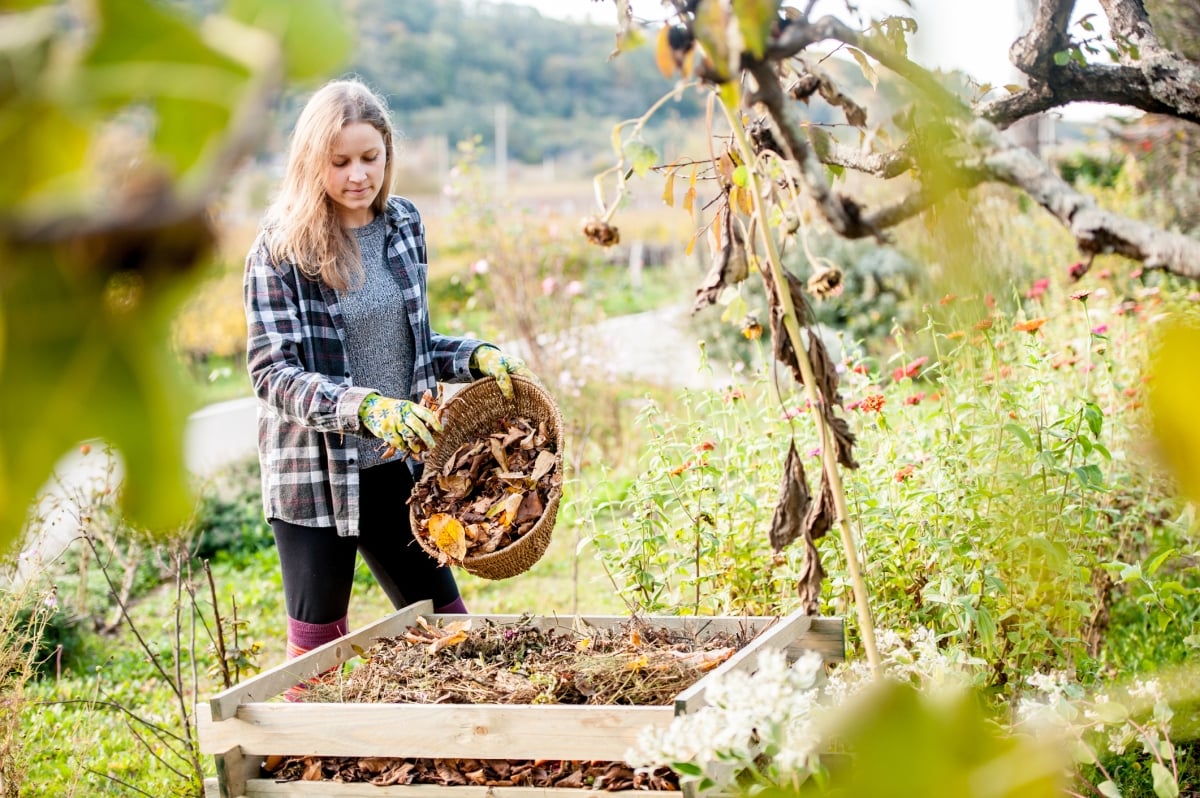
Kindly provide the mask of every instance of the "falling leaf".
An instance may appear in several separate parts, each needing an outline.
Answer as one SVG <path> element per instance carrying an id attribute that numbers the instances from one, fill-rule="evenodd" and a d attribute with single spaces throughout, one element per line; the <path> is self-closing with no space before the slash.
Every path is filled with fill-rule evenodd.
<path id="1" fill-rule="evenodd" d="M 438 550 L 454 561 L 461 561 L 466 555 L 466 548 L 465 529 L 460 521 L 446 513 L 436 513 L 429 518 L 428 527 L 430 538 Z"/>

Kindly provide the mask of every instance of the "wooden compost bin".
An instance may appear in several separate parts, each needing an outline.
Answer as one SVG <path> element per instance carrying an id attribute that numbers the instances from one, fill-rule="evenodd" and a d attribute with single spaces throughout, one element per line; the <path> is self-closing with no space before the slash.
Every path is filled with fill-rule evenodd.
<path id="1" fill-rule="evenodd" d="M 644 621 L 658 628 L 685 630 L 701 638 L 722 631 L 746 630 L 757 634 L 747 645 L 676 697 L 673 706 L 392 704 L 344 703 L 294 703 L 271 701 L 292 685 L 349 661 L 378 638 L 402 635 L 420 614 L 433 623 L 466 617 L 510 625 L 523 621 L 518 615 L 437 615 L 425 600 L 239 684 L 196 707 L 201 753 L 215 756 L 218 777 L 206 781 L 206 796 L 229 798 L 328 796 L 432 798 L 452 794 L 456 798 L 531 798 L 535 795 L 576 795 L 593 790 L 554 788 L 420 785 L 381 786 L 323 781 L 278 783 L 272 778 L 260 778 L 260 765 L 267 755 L 434 758 L 603 760 L 622 761 L 644 726 L 668 726 L 674 716 L 703 707 L 705 684 L 718 675 L 755 666 L 757 653 L 766 648 L 785 648 L 793 659 L 806 650 L 816 650 L 829 662 L 845 658 L 842 619 L 805 616 L 767 617 L 642 616 Z M 543 616 L 532 619 L 541 628 L 613 627 L 629 621 L 625 616 Z"/>

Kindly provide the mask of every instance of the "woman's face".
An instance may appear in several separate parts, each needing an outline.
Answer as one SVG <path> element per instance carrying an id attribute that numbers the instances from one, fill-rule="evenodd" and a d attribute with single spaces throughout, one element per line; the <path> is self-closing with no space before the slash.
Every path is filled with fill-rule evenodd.
<path id="1" fill-rule="evenodd" d="M 376 128 L 366 122 L 356 122 L 344 126 L 335 138 L 323 176 L 323 187 L 333 203 L 343 226 L 349 228 L 367 225 L 373 219 L 372 204 L 381 190 L 386 164 L 386 153 L 383 137 Z"/>

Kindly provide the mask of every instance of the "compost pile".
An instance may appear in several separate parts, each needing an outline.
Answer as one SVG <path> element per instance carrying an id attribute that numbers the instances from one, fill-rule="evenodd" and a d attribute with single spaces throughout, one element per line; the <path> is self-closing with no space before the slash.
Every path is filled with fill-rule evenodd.
<path id="1" fill-rule="evenodd" d="M 475 618 L 434 625 L 421 617 L 401 636 L 380 639 L 363 654 L 363 662 L 349 673 L 315 682 L 304 693 L 304 701 L 445 704 L 573 704 L 668 705 L 682 692 L 749 642 L 754 632 L 717 633 L 702 640 L 690 633 L 653 626 L 635 617 L 611 629 L 542 629 L 529 617 L 511 625 Z M 635 771 L 625 763 L 606 761 L 439 759 L 309 757 L 270 757 L 264 766 L 277 781 L 330 780 L 384 785 L 409 784 L 570 787 L 604 790 L 679 790 L 677 778 L 670 770 Z"/>
<path id="2" fill-rule="evenodd" d="M 510 625 L 473 617 L 437 626 L 420 617 L 401 637 L 381 638 L 364 654 L 365 661 L 340 679 L 313 684 L 305 693 L 305 701 L 353 703 L 486 704 L 537 704 L 669 705 L 679 693 L 729 657 L 749 639 L 750 635 L 718 634 L 700 641 L 690 634 L 649 625 L 637 618 L 613 628 L 578 631 L 539 628 L 531 619 Z"/>
<path id="3" fill-rule="evenodd" d="M 506 417 L 498 421 L 494 433 L 474 437 L 460 446 L 433 476 L 424 478 L 414 489 L 410 500 L 417 522 L 414 534 L 433 545 L 441 565 L 461 563 L 464 558 L 492 553 L 506 547 L 530 531 L 542 516 L 552 490 L 562 484 L 562 477 L 554 442 L 545 422 L 535 422 L 525 417 Z"/>

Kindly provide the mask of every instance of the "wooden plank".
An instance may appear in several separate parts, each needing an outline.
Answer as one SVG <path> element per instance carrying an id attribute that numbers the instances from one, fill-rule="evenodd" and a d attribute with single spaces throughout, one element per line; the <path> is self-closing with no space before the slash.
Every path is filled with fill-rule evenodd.
<path id="1" fill-rule="evenodd" d="M 799 638 L 811 628 L 813 618 L 797 611 L 768 628 L 702 679 L 680 693 L 675 699 L 674 708 L 676 715 L 694 712 L 705 704 L 704 695 L 707 682 L 734 671 L 752 669 L 757 663 L 758 654 L 768 648 L 785 648 Z"/>
<path id="2" fill-rule="evenodd" d="M 332 798 L 580 798 L 605 794 L 594 790 L 559 788 L 462 786 L 412 785 L 375 786 L 368 783 L 298 782 L 279 783 L 262 779 L 248 782 L 247 798 L 312 798 L 317 795 Z M 638 790 L 636 796 L 672 796 L 679 798 L 679 792 L 647 791 Z"/>
<path id="3" fill-rule="evenodd" d="M 224 753 L 237 745 L 247 755 L 285 755 L 489 758 L 516 759 L 586 759 L 623 760 L 628 749 L 636 743 L 639 732 L 648 725 L 668 725 L 674 714 L 669 706 L 469 705 L 278 703 L 243 704 L 233 719 L 215 721 L 208 713 L 196 712 L 202 754 Z"/>
<path id="4" fill-rule="evenodd" d="M 811 627 L 787 647 L 790 658 L 797 659 L 804 651 L 813 650 L 821 654 L 825 662 L 844 662 L 846 657 L 844 627 L 844 620 L 839 617 L 813 617 Z"/>
<path id="5" fill-rule="evenodd" d="M 432 615 L 432 601 L 426 600 L 408 606 L 381 620 L 264 672 L 217 695 L 210 700 L 213 721 L 221 721 L 234 717 L 238 706 L 246 702 L 264 701 L 280 694 L 290 686 L 344 663 L 355 656 L 354 645 L 365 649 L 373 638 L 399 634 L 420 615 Z"/>
<path id="6" fill-rule="evenodd" d="M 243 754 L 240 748 L 235 747 L 225 752 L 214 756 L 216 768 L 218 791 L 220 798 L 244 798 L 248 779 L 259 775 L 260 757 L 248 757 Z"/>

